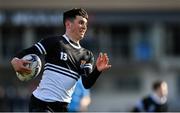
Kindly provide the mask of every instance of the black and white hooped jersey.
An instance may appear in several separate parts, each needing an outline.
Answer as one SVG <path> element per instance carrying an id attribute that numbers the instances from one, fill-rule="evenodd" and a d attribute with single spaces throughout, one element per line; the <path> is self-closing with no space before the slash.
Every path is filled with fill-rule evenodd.
<path id="1" fill-rule="evenodd" d="M 87 74 L 85 73 L 89 74 L 92 70 L 92 67 L 94 62 L 94 58 L 92 53 L 89 51 L 83 48 L 78 44 L 73 42 L 65 35 L 58 37 L 52 37 L 45 39 L 41 41 L 34 45 L 38 48 L 38 49 L 40 53 L 45 55 L 45 70 L 48 70 L 64 74 L 64 75 L 76 80 L 82 75 Z"/>
<path id="2" fill-rule="evenodd" d="M 34 53 L 38 55 L 44 55 L 45 57 L 45 63 L 43 75 L 39 85 L 35 91 L 33 93 L 34 96 L 44 101 L 51 102 L 57 101 L 66 102 L 70 102 L 72 94 L 76 85 L 77 80 L 81 77 L 85 87 L 89 88 L 93 85 L 100 74 L 100 72 L 98 72 L 96 68 L 93 71 L 94 58 L 92 53 L 88 50 L 83 48 L 78 44 L 73 42 L 65 35 L 61 36 L 50 37 L 45 39 L 44 39 L 37 43 L 33 46 L 23 51 L 16 56 L 20 58 L 26 54 L 30 53 Z"/>
<path id="3" fill-rule="evenodd" d="M 153 94 L 152 96 L 152 94 L 147 96 L 143 98 L 141 98 L 143 99 L 139 101 L 138 104 L 134 107 L 132 111 L 135 112 L 167 112 L 168 110 L 167 97 L 163 97 L 161 98 L 156 95 L 158 94 Z"/>

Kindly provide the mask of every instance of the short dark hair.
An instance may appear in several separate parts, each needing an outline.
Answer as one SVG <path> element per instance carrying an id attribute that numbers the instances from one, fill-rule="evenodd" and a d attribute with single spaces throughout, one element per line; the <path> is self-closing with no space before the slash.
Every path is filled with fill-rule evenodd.
<path id="1" fill-rule="evenodd" d="M 75 19 L 77 15 L 78 16 L 82 16 L 84 18 L 88 19 L 88 15 L 86 11 L 84 10 L 86 9 L 80 8 L 73 8 L 73 9 L 66 11 L 63 13 L 63 23 L 65 27 L 65 21 L 67 20 L 71 20 L 71 21 Z"/>
<path id="2" fill-rule="evenodd" d="M 155 81 L 152 86 L 152 88 L 154 91 L 158 89 L 159 87 L 160 89 L 161 84 L 165 81 L 157 80 L 159 81 Z"/>

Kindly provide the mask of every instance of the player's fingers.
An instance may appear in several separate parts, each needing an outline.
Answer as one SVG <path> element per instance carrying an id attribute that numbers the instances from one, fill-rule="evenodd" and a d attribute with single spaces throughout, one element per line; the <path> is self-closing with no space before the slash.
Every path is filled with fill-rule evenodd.
<path id="1" fill-rule="evenodd" d="M 107 56 L 107 53 L 104 53 L 104 56 Z"/>
<path id="2" fill-rule="evenodd" d="M 107 57 L 107 53 L 104 53 L 103 56 L 103 60 L 107 65 L 109 61 L 108 55 Z"/>
<path id="3" fill-rule="evenodd" d="M 22 66 L 21 64 L 20 69 L 21 71 L 30 72 L 32 70 L 28 67 L 26 66 L 32 62 L 23 60 L 22 62 Z"/>
<path id="4" fill-rule="evenodd" d="M 106 56 L 105 61 L 108 65 L 109 61 L 109 58 L 107 57 Z"/>
<path id="5" fill-rule="evenodd" d="M 107 69 L 111 68 L 113 66 L 111 65 L 107 65 Z"/>
<path id="6" fill-rule="evenodd" d="M 29 74 L 33 71 L 29 70 L 28 70 L 24 69 L 26 70 L 15 71 L 21 74 L 25 74 L 23 73 L 28 74 Z"/>
<path id="7" fill-rule="evenodd" d="M 103 55 L 101 51 L 99 54 L 98 60 L 101 61 L 103 60 Z"/>
<path id="8" fill-rule="evenodd" d="M 31 61 L 23 60 L 22 59 L 23 64 L 27 65 L 25 64 L 31 64 L 32 62 Z"/>
<path id="9" fill-rule="evenodd" d="M 101 58 L 103 55 L 103 53 L 101 51 L 100 54 Z"/>
<path id="10" fill-rule="evenodd" d="M 103 56 L 104 58 L 108 58 L 107 53 L 104 53 Z"/>
<path id="11" fill-rule="evenodd" d="M 22 70 L 32 70 L 28 67 L 22 66 L 24 67 L 21 67 Z"/>
<path id="12" fill-rule="evenodd" d="M 22 67 L 21 70 L 21 72 L 26 73 L 31 73 L 32 70 L 30 68 L 26 67 Z"/>

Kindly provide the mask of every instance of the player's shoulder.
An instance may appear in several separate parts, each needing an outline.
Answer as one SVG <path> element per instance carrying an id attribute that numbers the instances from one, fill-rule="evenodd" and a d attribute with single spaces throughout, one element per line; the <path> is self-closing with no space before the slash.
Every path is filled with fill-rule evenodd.
<path id="1" fill-rule="evenodd" d="M 93 55 L 92 51 L 89 50 L 89 49 L 82 47 L 81 48 L 86 54 Z"/>
<path id="2" fill-rule="evenodd" d="M 40 40 L 41 45 L 42 44 L 45 44 L 48 45 L 46 44 L 51 45 L 56 45 L 59 41 L 63 39 L 63 37 L 59 35 L 50 35 L 52 36 L 48 36 Z"/>

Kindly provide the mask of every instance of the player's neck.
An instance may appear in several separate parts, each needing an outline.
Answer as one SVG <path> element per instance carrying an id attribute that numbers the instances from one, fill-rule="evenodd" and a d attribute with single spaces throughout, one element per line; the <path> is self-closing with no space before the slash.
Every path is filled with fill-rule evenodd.
<path id="1" fill-rule="evenodd" d="M 69 39 L 70 40 L 74 42 L 75 43 L 79 44 L 79 40 L 78 40 L 75 38 L 74 37 L 72 34 L 66 32 L 65 34 Z"/>

